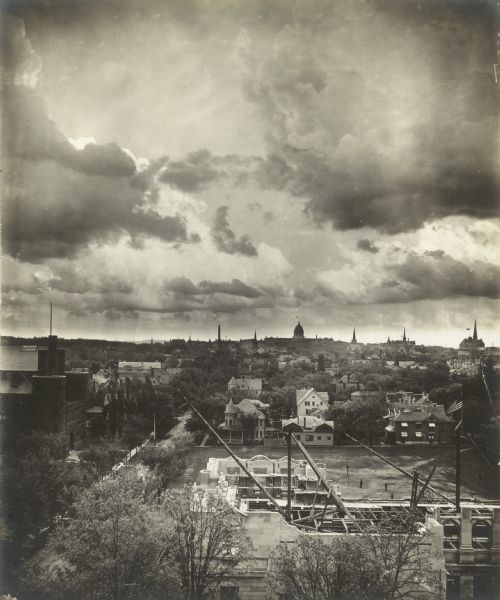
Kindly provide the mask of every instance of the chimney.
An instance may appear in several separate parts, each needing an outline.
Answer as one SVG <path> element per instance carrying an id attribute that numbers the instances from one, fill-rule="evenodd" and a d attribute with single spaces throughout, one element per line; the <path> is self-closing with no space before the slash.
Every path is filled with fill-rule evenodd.
<path id="1" fill-rule="evenodd" d="M 57 336 L 51 334 L 48 339 L 48 358 L 47 371 L 49 375 L 53 375 L 58 373 L 58 361 Z"/>

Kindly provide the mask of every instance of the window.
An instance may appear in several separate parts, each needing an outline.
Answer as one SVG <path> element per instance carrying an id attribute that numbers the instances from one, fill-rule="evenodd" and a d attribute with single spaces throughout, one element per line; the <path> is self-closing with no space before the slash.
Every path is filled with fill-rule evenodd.
<path id="1" fill-rule="evenodd" d="M 314 436 L 312 435 L 306 435 L 305 437 L 305 441 L 312 441 L 314 440 Z"/>
<path id="2" fill-rule="evenodd" d="M 327 440 L 331 440 L 331 436 L 327 436 Z"/>
<path id="3" fill-rule="evenodd" d="M 322 436 L 318 435 L 317 438 L 317 440 L 321 440 L 322 438 Z"/>
<path id="4" fill-rule="evenodd" d="M 0 421 L 5 421 L 7 420 L 7 416 L 3 413 L 0 413 Z"/>
<path id="5" fill-rule="evenodd" d="M 220 600 L 238 600 L 239 596 L 239 587 L 237 586 L 233 586 L 225 585 L 227 586 L 222 586 L 220 589 Z"/>
<path id="6" fill-rule="evenodd" d="M 295 435 L 296 439 L 300 440 L 300 434 L 297 434 Z"/>
<path id="7" fill-rule="evenodd" d="M 432 422 L 428 422 L 430 423 L 428 424 L 430 428 L 435 428 L 436 424 L 437 423 Z"/>
<path id="8" fill-rule="evenodd" d="M 255 474 L 266 474 L 268 473 L 268 469 L 265 467 L 254 467 L 253 472 Z"/>
<path id="9" fill-rule="evenodd" d="M 415 437 L 418 438 L 422 438 L 423 436 L 422 432 L 420 431 L 416 431 L 415 433 Z"/>
<path id="10" fill-rule="evenodd" d="M 492 536 L 491 525 L 487 521 L 479 520 L 472 523 L 472 547 L 475 548 L 490 549 L 492 544 Z"/>
<path id="11" fill-rule="evenodd" d="M 408 432 L 404 431 L 401 432 L 401 437 L 405 437 L 404 438 L 408 437 Z"/>
<path id="12" fill-rule="evenodd" d="M 408 427 L 408 423 L 406 422 L 401 422 L 401 427 Z"/>
<path id="13" fill-rule="evenodd" d="M 443 522 L 443 533 L 444 549 L 456 549 L 459 547 L 460 533 L 460 528 L 457 522 L 452 520 L 448 520 Z"/>
<path id="14" fill-rule="evenodd" d="M 227 467 L 226 469 L 226 473 L 228 474 L 235 475 L 240 473 L 240 469 L 237 465 L 236 467 Z"/>

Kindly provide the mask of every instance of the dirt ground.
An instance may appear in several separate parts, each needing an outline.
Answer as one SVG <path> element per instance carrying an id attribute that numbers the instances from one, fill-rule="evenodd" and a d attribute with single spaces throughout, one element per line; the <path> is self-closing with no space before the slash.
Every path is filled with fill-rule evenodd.
<path id="1" fill-rule="evenodd" d="M 308 448 L 308 452 L 316 462 L 326 464 L 328 480 L 340 486 L 341 495 L 345 498 L 361 498 L 364 494 L 370 499 L 390 499 L 392 494 L 394 499 L 409 498 L 411 490 L 411 480 L 386 463 L 363 448 L 354 446 L 344 446 L 329 448 Z M 442 447 L 403 446 L 390 447 L 378 446 L 373 449 L 391 460 L 400 467 L 410 472 L 417 470 L 421 479 L 425 479 L 430 472 L 435 459 L 437 468 L 430 485 L 454 499 L 455 491 L 455 448 L 450 446 Z M 461 454 L 461 495 L 463 499 L 474 497 L 478 499 L 491 500 L 500 499 L 500 488 L 481 459 L 472 448 L 463 448 Z M 228 455 L 223 447 L 194 448 L 190 453 L 188 465 L 184 474 L 175 484 L 198 482 L 200 470 L 205 468 L 209 457 L 223 457 Z M 273 458 L 280 458 L 286 455 L 286 448 L 274 448 L 259 446 L 232 446 L 233 451 L 240 457 L 247 458 L 260 454 Z M 303 458 L 298 448 L 293 448 L 293 458 Z"/>

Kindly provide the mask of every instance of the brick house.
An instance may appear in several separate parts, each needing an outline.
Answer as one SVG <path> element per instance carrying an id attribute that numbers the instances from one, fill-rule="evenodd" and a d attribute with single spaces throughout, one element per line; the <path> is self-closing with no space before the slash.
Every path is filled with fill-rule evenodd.
<path id="1" fill-rule="evenodd" d="M 420 405 L 404 405 L 396 403 L 389 409 L 389 413 L 386 417 L 389 421 L 385 429 L 387 442 L 392 444 L 411 443 L 430 444 L 434 443 L 441 444 L 450 444 L 453 440 L 453 421 L 445 412 L 444 406 L 431 403 Z"/>

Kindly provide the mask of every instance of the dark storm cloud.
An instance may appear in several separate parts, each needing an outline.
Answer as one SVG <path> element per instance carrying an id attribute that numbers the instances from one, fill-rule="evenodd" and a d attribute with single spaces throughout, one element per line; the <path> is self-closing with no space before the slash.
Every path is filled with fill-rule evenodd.
<path id="1" fill-rule="evenodd" d="M 500 185 L 496 132 L 497 92 L 492 66 L 495 61 L 495 27 L 491 3 L 477 2 L 472 8 L 464 2 L 376 2 L 354 3 L 347 0 L 339 3 L 316 3 L 322 21 L 310 18 L 316 11 L 297 6 L 295 23 L 278 34 L 273 55 L 264 59 L 249 52 L 241 57 L 248 71 L 244 86 L 248 99 L 255 103 L 269 126 L 268 141 L 272 162 L 260 177 L 262 185 L 287 191 L 305 202 L 306 211 L 318 225 L 328 222 L 342 231 L 370 226 L 391 234 L 420 228 L 425 222 L 455 214 L 487 219 L 498 214 Z"/>
<path id="2" fill-rule="evenodd" d="M 22 22 L 6 16 L 3 24 L 4 52 L 2 67 L 3 88 L 3 151 L 5 167 L 3 217 L 3 247 L 6 252 L 23 260 L 39 261 L 51 257 L 70 257 L 92 242 L 103 242 L 127 232 L 137 244 L 145 237 L 152 236 L 171 242 L 198 241 L 198 236 L 188 236 L 185 220 L 179 216 L 162 216 L 153 208 L 157 192 L 153 176 L 149 171 L 139 179 L 133 158 L 115 143 L 100 145 L 92 143 L 79 150 L 72 145 L 49 117 L 47 107 L 34 91 L 41 63 L 25 36 Z"/>
<path id="3" fill-rule="evenodd" d="M 379 248 L 377 247 L 373 241 L 365 238 L 361 238 L 358 242 L 357 244 L 357 248 L 364 251 L 371 253 L 377 253 L 379 252 Z"/>
<path id="4" fill-rule="evenodd" d="M 177 277 L 165 281 L 164 286 L 164 291 L 173 292 L 181 296 L 194 296 L 218 294 L 224 294 L 249 298 L 257 298 L 262 296 L 262 292 L 238 279 L 233 279 L 229 282 L 218 282 L 203 280 L 196 286 L 190 279 L 183 277 Z"/>
<path id="5" fill-rule="evenodd" d="M 254 157 L 242 157 L 234 155 L 216 156 L 204 149 L 187 155 L 185 159 L 177 161 L 169 161 L 165 158 L 165 166 L 161 173 L 160 180 L 163 182 L 189 193 L 197 192 L 207 187 L 212 183 L 225 181 L 233 185 L 243 185 L 253 176 L 261 163 L 261 159 Z"/>
<path id="6" fill-rule="evenodd" d="M 229 226 L 227 219 L 229 208 L 228 206 L 219 206 L 216 210 L 214 220 L 211 227 L 211 236 L 217 248 L 222 252 L 229 254 L 240 254 L 248 256 L 257 256 L 257 250 L 250 240 L 248 236 L 244 235 L 238 238 Z"/>
<path id="7" fill-rule="evenodd" d="M 421 255 L 411 253 L 402 264 L 392 269 L 394 277 L 387 280 L 379 289 L 375 291 L 373 301 L 378 302 L 409 302 L 417 300 L 437 300 L 455 297 L 459 296 L 496 299 L 500 298 L 500 268 L 496 265 L 482 261 L 475 261 L 469 265 L 459 261 L 446 254 L 436 253 Z"/>
<path id="8" fill-rule="evenodd" d="M 54 160 L 67 167 L 92 175 L 105 175 L 115 177 L 133 175 L 136 169 L 133 159 L 116 144 L 112 143 L 103 145 L 91 143 L 78 151 L 57 128 L 55 124 L 47 115 L 47 109 L 43 101 L 29 88 L 21 86 L 7 86 L 3 93 L 4 127 L 4 142 L 5 153 L 10 156 L 26 158 L 32 160 Z"/>
<path id="9" fill-rule="evenodd" d="M 219 178 L 221 175 L 220 171 L 214 167 L 211 154 L 205 150 L 202 150 L 188 155 L 184 161 L 169 162 L 161 175 L 161 180 L 187 192 L 193 192 L 197 191 L 209 183 Z"/>
<path id="10" fill-rule="evenodd" d="M 63 292 L 79 294 L 90 293 L 109 294 L 114 293 L 127 294 L 131 294 L 134 290 L 133 286 L 128 282 L 117 276 L 110 273 L 95 273 L 92 277 L 87 274 L 81 272 L 78 268 L 73 265 L 65 263 L 51 268 L 54 275 L 47 283 L 48 289 L 58 290 Z"/>
<path id="11" fill-rule="evenodd" d="M 223 282 L 201 281 L 199 285 L 200 290 L 207 294 L 212 294 L 216 293 L 225 294 L 250 298 L 257 298 L 263 295 L 261 292 L 255 288 L 248 285 L 238 279 L 232 279 L 232 282 Z"/>
<path id="12" fill-rule="evenodd" d="M 3 244 L 6 252 L 23 260 L 39 261 L 51 257 L 72 257 L 82 248 L 95 241 L 100 242 L 116 238 L 124 232 L 136 237 L 153 236 L 169 242 L 182 242 L 195 241 L 188 235 L 186 224 L 182 217 L 161 216 L 154 209 L 143 206 L 144 198 L 142 194 L 131 187 L 127 179 L 87 175 L 68 169 L 53 161 L 28 161 L 19 159 L 10 161 L 5 179 L 6 187 L 3 210 Z"/>

